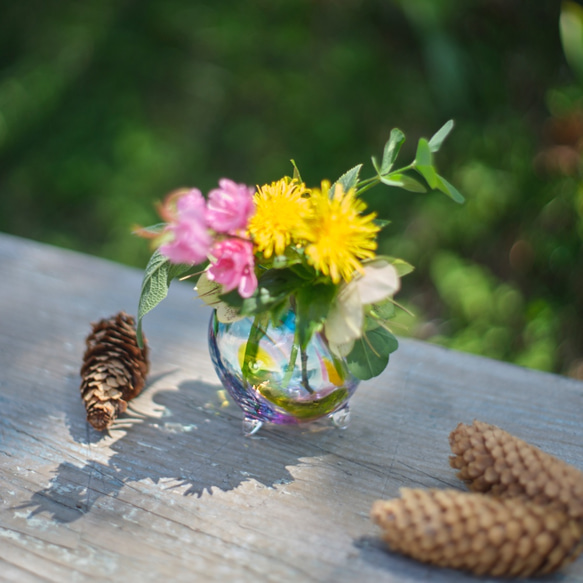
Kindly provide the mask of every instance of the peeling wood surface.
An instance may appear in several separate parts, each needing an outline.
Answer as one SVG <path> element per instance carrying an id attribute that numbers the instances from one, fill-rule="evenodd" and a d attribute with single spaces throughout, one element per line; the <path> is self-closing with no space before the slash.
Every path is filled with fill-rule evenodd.
<path id="1" fill-rule="evenodd" d="M 453 571 L 432 568 L 386 552 L 368 515 L 373 500 L 397 496 L 400 487 L 462 487 L 448 463 L 448 434 L 459 423 L 477 418 L 496 424 L 583 470 L 583 383 L 455 352 L 415 341 L 404 341 L 382 377 L 362 384 L 352 401 L 352 425 L 344 432 L 322 425 L 299 428 L 264 428 L 253 438 L 241 437 L 241 413 L 232 403 L 226 406 L 207 351 L 206 330 L 210 314 L 186 284 L 173 285 L 168 299 L 144 320 L 153 362 L 147 387 L 108 434 L 100 435 L 87 424 L 79 393 L 79 370 L 89 323 L 122 310 L 135 315 L 142 272 L 95 258 L 0 234 L 0 580 L 5 581 L 141 581 L 287 581 L 462 582 L 476 579 Z M 583 583 L 583 562 L 581 558 L 562 575 L 544 580 Z"/>

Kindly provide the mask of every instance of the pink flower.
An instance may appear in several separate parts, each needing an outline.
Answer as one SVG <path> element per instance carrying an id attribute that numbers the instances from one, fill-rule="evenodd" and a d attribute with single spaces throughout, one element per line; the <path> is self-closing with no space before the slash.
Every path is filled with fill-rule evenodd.
<path id="1" fill-rule="evenodd" d="M 169 223 L 163 232 L 172 234 L 172 240 L 160 246 L 160 252 L 172 262 L 177 263 L 197 264 L 206 260 L 212 243 L 212 239 L 207 227 L 205 213 L 205 199 L 197 188 L 181 193 L 173 193 L 166 201 L 160 212 Z M 175 208 L 172 207 L 175 200 Z"/>
<path id="2" fill-rule="evenodd" d="M 220 241 L 213 246 L 212 252 L 213 260 L 207 272 L 208 279 L 221 284 L 225 292 L 238 288 L 239 295 L 244 298 L 250 297 L 257 287 L 257 280 L 254 270 L 253 244 L 249 241 L 235 238 Z"/>
<path id="3" fill-rule="evenodd" d="M 208 196 L 207 219 L 209 226 L 217 232 L 234 234 L 236 231 L 246 229 L 248 220 L 254 213 L 255 209 L 253 199 L 254 190 L 243 184 L 237 184 L 229 179 L 224 178 L 219 181 L 219 188 L 210 191 Z"/>

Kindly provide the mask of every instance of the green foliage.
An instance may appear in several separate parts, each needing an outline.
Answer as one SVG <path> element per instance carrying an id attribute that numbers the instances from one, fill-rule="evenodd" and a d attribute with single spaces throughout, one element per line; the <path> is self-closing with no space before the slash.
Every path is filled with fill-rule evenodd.
<path id="1" fill-rule="evenodd" d="M 402 131 L 395 127 L 391 132 L 390 137 L 385 146 L 382 161 L 380 167 L 374 157 L 372 158 L 372 162 L 379 176 L 382 177 L 389 174 L 402 146 L 405 141 L 405 136 Z"/>
<path id="2" fill-rule="evenodd" d="M 305 284 L 306 280 L 294 270 L 281 268 L 265 271 L 258 279 L 258 286 L 252 297 L 245 299 L 241 298 L 236 289 L 221 296 L 221 299 L 231 306 L 237 309 L 242 316 L 251 316 L 264 313 L 270 311 L 278 312 L 277 306 L 285 304 L 288 300 L 289 296 L 299 289 Z"/>
<path id="3" fill-rule="evenodd" d="M 362 167 L 362 164 L 358 164 L 358 165 L 352 168 L 342 175 L 337 181 L 338 184 L 342 185 L 344 191 L 347 191 L 352 188 L 356 188 L 358 184 L 360 171 Z"/>
<path id="4" fill-rule="evenodd" d="M 453 120 L 449 120 L 428 142 L 424 137 L 419 139 L 415 158 L 412 163 L 396 170 L 392 170 L 400 150 L 405 141 L 405 134 L 397 128 L 393 129 L 389 139 L 384 148 L 382 161 L 380 166 L 375 157 L 372 157 L 372 164 L 376 171 L 377 176 L 361 182 L 359 186 L 358 192 L 364 192 L 379 182 L 389 186 L 401 188 L 413 192 L 423 193 L 427 192 L 427 188 L 418 180 L 408 175 L 407 171 L 415 171 L 422 176 L 430 189 L 440 191 L 449 196 L 457 203 L 463 203 L 465 199 L 457 189 L 438 173 L 433 161 L 433 152 L 438 152 L 445 139 L 453 128 Z M 356 177 L 349 176 L 349 180 L 344 176 L 339 179 L 348 183 L 350 179 L 356 187 L 360 166 L 357 166 L 346 174 L 355 173 Z"/>
<path id="5" fill-rule="evenodd" d="M 185 276 L 193 271 L 193 267 L 189 265 L 173 264 L 156 250 L 152 255 L 145 269 L 138 306 L 138 318 L 137 333 L 139 346 L 142 346 L 142 320 L 144 316 L 158 305 L 161 301 L 167 297 L 170 284 L 173 279 Z M 191 277 L 191 281 L 195 282 L 197 280 Z"/>
<path id="6" fill-rule="evenodd" d="M 324 322 L 327 316 L 333 299 L 336 292 L 336 287 L 328 284 L 319 284 L 311 286 L 305 286 L 299 290 L 295 297 L 296 303 L 296 326 L 299 345 L 301 349 L 306 349 L 307 345 L 313 334 L 321 330 Z"/>
<path id="7" fill-rule="evenodd" d="M 356 341 L 354 347 L 346 358 L 349 370 L 358 378 L 366 380 L 378 375 L 384 370 L 388 363 L 389 359 L 389 354 L 398 349 L 398 341 L 389 331 L 382 327 L 377 327 L 366 332 L 363 337 Z"/>

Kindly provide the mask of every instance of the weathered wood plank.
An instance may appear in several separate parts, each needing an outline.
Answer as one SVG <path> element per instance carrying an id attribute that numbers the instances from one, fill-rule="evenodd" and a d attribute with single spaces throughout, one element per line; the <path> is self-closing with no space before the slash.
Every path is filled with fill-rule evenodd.
<path id="1" fill-rule="evenodd" d="M 361 386 L 353 399 L 352 426 L 344 432 L 325 427 L 269 428 L 246 440 L 240 432 L 241 413 L 233 404 L 225 407 L 206 347 L 206 330 L 209 313 L 186 284 L 172 287 L 169 299 L 145 319 L 145 328 L 152 350 L 152 372 L 146 389 L 110 433 L 103 436 L 88 427 L 79 394 L 79 367 L 90 322 L 123 310 L 135 314 L 142 273 L 113 263 L 0 234 L 0 578 L 7 581 L 130 580 L 152 581 L 163 575 L 169 580 L 248 581 L 469 581 L 473 578 L 456 572 L 433 569 L 385 552 L 367 515 L 374 499 L 395 496 L 401 486 L 461 487 L 448 465 L 448 435 L 458 422 L 478 418 L 496 424 L 583 469 L 583 383 L 462 354 L 413 341 L 404 341 L 383 376 Z M 583 563 L 579 559 L 561 581 L 583 581 Z"/>

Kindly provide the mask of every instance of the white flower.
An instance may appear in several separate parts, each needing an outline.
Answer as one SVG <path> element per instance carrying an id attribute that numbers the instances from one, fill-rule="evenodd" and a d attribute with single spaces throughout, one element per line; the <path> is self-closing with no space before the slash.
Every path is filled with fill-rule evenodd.
<path id="1" fill-rule="evenodd" d="M 348 283 L 342 285 L 329 313 L 324 326 L 326 336 L 332 351 L 339 356 L 345 356 L 351 351 L 355 341 L 362 336 L 363 329 L 365 306 L 382 301 L 394 295 L 400 288 L 400 279 L 395 267 L 384 259 L 380 258 L 363 264 L 364 274 L 358 274 Z"/>

